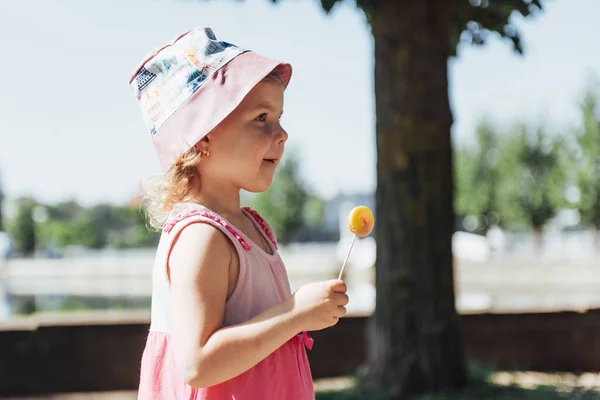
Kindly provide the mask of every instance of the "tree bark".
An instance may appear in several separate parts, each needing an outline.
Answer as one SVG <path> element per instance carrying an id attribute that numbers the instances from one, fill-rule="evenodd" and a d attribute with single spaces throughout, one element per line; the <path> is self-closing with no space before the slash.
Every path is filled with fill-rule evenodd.
<path id="1" fill-rule="evenodd" d="M 537 256 L 541 255 L 542 251 L 543 227 L 534 227 L 533 236 L 533 240 L 534 254 Z"/>
<path id="2" fill-rule="evenodd" d="M 395 398 L 421 393 L 459 389 L 466 384 L 466 366 L 459 320 L 455 303 L 451 239 L 454 231 L 452 156 L 450 134 L 452 118 L 448 97 L 447 63 L 450 53 L 450 34 L 453 0 L 376 0 L 369 16 L 375 44 L 376 135 L 377 147 L 376 235 L 377 245 L 376 282 L 377 287 L 376 308 L 371 324 L 369 343 L 369 381 L 390 390 Z"/>

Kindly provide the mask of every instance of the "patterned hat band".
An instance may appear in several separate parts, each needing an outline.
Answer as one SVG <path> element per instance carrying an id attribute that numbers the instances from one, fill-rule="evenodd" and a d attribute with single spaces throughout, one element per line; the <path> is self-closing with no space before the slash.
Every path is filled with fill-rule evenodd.
<path id="1" fill-rule="evenodd" d="M 170 43 L 154 51 L 139 64 L 130 80 L 130 85 L 138 102 L 145 123 L 152 136 L 153 141 L 163 171 L 168 170 L 178 157 L 186 152 L 229 115 L 255 86 L 274 69 L 279 68 L 286 88 L 291 76 L 293 67 L 289 64 L 270 59 L 227 42 L 218 41 L 210 28 L 195 28 L 180 35 Z"/>

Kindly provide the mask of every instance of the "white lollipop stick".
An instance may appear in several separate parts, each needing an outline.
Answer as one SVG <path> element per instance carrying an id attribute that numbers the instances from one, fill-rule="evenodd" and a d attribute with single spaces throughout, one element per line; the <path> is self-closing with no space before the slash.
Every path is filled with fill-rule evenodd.
<path id="1" fill-rule="evenodd" d="M 352 241 L 345 259 L 339 275 L 338 280 L 341 280 L 344 270 L 349 258 L 351 252 L 357 237 L 358 236 L 354 235 Z"/>

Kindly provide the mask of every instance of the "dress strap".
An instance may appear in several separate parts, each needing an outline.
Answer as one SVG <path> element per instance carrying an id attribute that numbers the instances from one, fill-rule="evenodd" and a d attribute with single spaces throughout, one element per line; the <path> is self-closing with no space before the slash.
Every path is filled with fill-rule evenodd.
<path id="1" fill-rule="evenodd" d="M 167 220 L 163 226 L 163 231 L 170 235 L 176 234 L 187 225 L 197 219 L 202 219 L 211 221 L 214 224 L 226 230 L 242 247 L 245 251 L 250 251 L 251 247 L 235 227 L 234 227 L 218 215 L 203 207 L 198 206 L 198 208 L 189 208 L 185 209 L 181 212 L 175 214 L 169 218 Z"/>
<path id="2" fill-rule="evenodd" d="M 258 224 L 261 228 L 272 244 L 275 249 L 277 249 L 277 242 L 276 237 L 271 226 L 262 218 L 258 212 L 246 206 L 241 208 L 248 213 Z"/>

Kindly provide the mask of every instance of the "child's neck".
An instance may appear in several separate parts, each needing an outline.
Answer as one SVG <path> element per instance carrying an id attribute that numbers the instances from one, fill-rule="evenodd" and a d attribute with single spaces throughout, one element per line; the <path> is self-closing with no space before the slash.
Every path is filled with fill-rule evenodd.
<path id="1" fill-rule="evenodd" d="M 226 218 L 229 216 L 238 216 L 242 213 L 241 209 L 240 194 L 240 189 L 233 189 L 227 190 L 224 188 L 220 187 L 213 190 L 206 188 L 199 193 L 199 202 L 206 207 Z"/>

